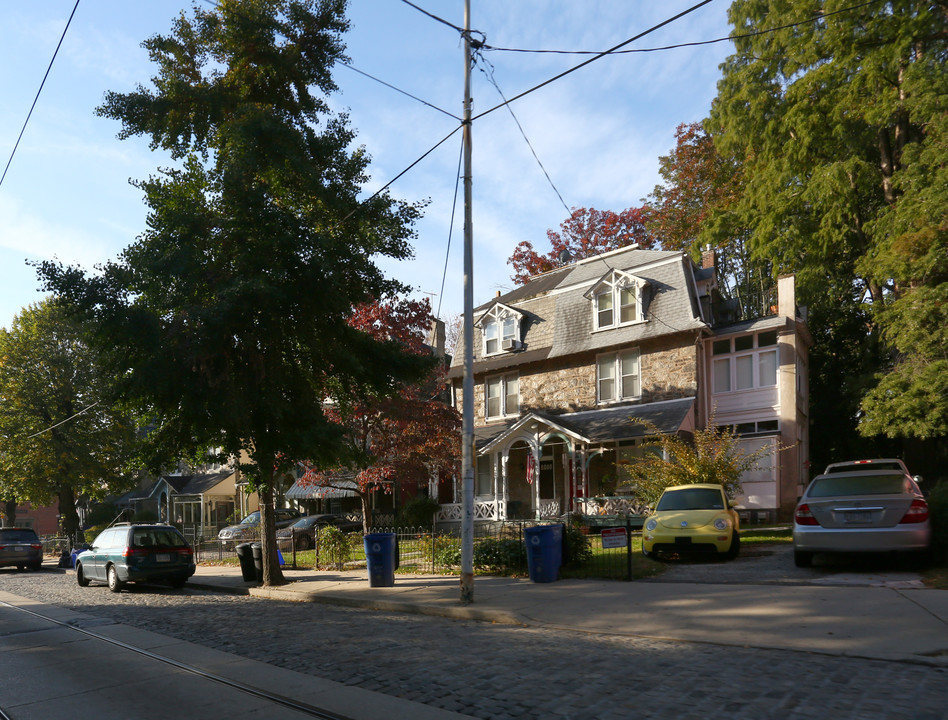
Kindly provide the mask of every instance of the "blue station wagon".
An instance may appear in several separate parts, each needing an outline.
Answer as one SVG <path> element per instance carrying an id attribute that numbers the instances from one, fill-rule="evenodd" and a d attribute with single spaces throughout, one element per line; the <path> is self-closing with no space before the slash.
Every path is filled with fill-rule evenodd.
<path id="1" fill-rule="evenodd" d="M 170 525 L 120 523 L 101 532 L 93 542 L 91 547 L 77 556 L 75 569 L 78 585 L 85 587 L 92 581 L 106 582 L 112 592 L 120 592 L 127 582 L 166 582 L 173 587 L 182 587 L 195 572 L 193 550 L 180 532 Z"/>

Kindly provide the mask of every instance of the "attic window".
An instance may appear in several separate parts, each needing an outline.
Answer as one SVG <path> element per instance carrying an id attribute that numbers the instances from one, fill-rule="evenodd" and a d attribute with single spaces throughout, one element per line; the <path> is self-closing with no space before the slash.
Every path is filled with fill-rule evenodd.
<path id="1" fill-rule="evenodd" d="M 628 274 L 620 271 L 613 271 L 601 279 L 587 295 L 593 302 L 594 329 L 598 330 L 617 327 L 643 321 L 642 302 L 642 292 L 647 282 Z"/>
<path id="2" fill-rule="evenodd" d="M 521 347 L 521 313 L 508 307 L 498 303 L 487 312 L 479 321 L 482 330 L 483 340 L 483 352 L 484 356 L 517 350 Z"/>

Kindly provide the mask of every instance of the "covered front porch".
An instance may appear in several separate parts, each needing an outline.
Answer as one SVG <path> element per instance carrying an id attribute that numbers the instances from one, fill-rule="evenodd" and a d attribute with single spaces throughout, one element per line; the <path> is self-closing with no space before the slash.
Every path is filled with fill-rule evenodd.
<path id="1" fill-rule="evenodd" d="M 643 421 L 650 422 L 663 433 L 688 433 L 694 430 L 694 398 L 555 415 L 532 411 L 510 424 L 489 426 L 475 430 L 476 450 L 474 519 L 481 522 L 521 519 L 541 520 L 559 518 L 568 513 L 587 517 L 641 514 L 643 509 L 623 486 L 622 461 L 631 459 L 647 451 L 641 444 L 649 433 Z M 450 490 L 451 498 L 437 497 L 442 506 L 436 518 L 440 522 L 462 521 L 461 483 L 457 478 Z"/>

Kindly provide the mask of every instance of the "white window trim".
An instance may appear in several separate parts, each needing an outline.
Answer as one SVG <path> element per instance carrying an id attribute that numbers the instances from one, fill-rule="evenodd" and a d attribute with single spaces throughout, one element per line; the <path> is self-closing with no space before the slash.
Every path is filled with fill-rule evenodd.
<path id="1" fill-rule="evenodd" d="M 757 346 L 757 336 L 754 340 L 754 347 L 751 349 L 711 355 L 711 366 L 712 394 L 717 395 L 752 392 L 758 390 L 776 387 L 779 383 L 780 362 L 779 357 L 779 345 Z M 737 388 L 737 359 L 752 357 L 752 382 L 751 387 Z M 774 353 L 774 382 L 762 386 L 760 379 L 761 356 L 769 353 Z M 730 387 L 726 390 L 720 390 L 715 386 L 717 374 L 715 368 L 718 362 L 727 362 Z"/>
<path id="2" fill-rule="evenodd" d="M 496 302 L 477 322 L 482 334 L 482 355 L 485 357 L 499 355 L 510 351 L 503 347 L 504 340 L 513 340 L 515 347 L 519 348 L 522 335 L 521 329 L 522 313 L 510 307 Z M 497 328 L 496 349 L 488 352 L 488 329 L 492 324 Z M 504 333 L 505 321 L 513 320 L 512 332 Z"/>
<path id="3" fill-rule="evenodd" d="M 587 298 L 591 301 L 591 309 L 593 316 L 593 332 L 597 332 L 635 325 L 646 322 L 643 310 L 643 290 L 647 284 L 645 280 L 621 271 L 615 270 L 603 278 L 586 293 Z M 621 322 L 621 293 L 622 289 L 633 289 L 635 298 L 635 319 Z M 598 297 L 611 292 L 612 304 L 613 322 L 609 324 L 599 325 Z"/>
<path id="4" fill-rule="evenodd" d="M 521 400 L 520 402 L 519 373 L 505 373 L 507 374 L 488 376 L 484 381 L 484 416 L 485 420 L 491 420 L 502 419 L 519 416 Z M 501 389 L 500 398 L 500 414 L 496 415 L 489 414 L 489 383 L 495 380 L 499 380 Z M 517 407 L 515 412 L 509 412 L 507 406 L 507 392 L 508 382 L 511 378 L 516 379 L 518 384 L 517 391 Z"/>
<path id="5" fill-rule="evenodd" d="M 596 373 L 596 397 L 598 405 L 608 405 L 642 398 L 641 355 L 639 348 L 628 348 L 624 350 L 601 354 L 596 357 L 595 369 Z M 636 367 L 635 376 L 638 380 L 638 393 L 634 395 L 622 396 L 622 356 L 635 353 Z M 600 363 L 607 358 L 611 358 L 613 369 L 614 397 L 610 399 L 603 399 L 601 391 Z"/>

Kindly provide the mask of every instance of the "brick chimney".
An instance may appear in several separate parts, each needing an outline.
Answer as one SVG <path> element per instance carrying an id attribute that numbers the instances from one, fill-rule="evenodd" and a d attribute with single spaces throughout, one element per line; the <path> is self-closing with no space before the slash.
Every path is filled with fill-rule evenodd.
<path id="1" fill-rule="evenodd" d="M 702 269 L 713 269 L 715 266 L 715 252 L 709 244 L 702 253 L 701 258 L 701 265 Z"/>

